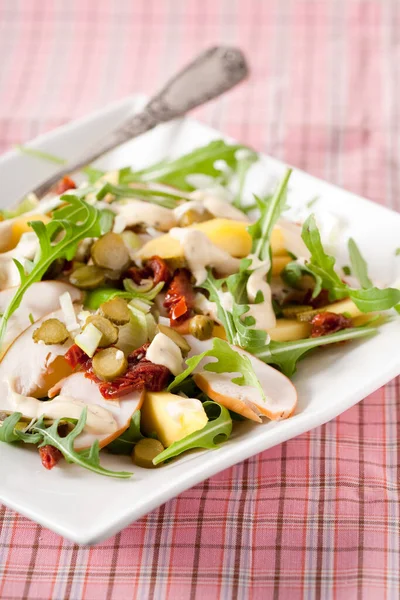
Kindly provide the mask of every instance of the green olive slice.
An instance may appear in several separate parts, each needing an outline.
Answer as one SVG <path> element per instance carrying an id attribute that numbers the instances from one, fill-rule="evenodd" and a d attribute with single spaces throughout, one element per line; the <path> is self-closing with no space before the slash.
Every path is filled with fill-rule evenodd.
<path id="1" fill-rule="evenodd" d="M 113 271 L 123 271 L 129 264 L 130 260 L 128 250 L 121 235 L 111 232 L 109 232 L 95 242 L 91 249 L 91 255 L 95 264 L 99 267 Z"/>
<path id="2" fill-rule="evenodd" d="M 211 338 L 213 330 L 214 325 L 214 321 L 208 317 L 201 315 L 196 315 L 190 320 L 189 327 L 189 332 L 195 337 L 200 340 L 206 340 Z"/>
<path id="3" fill-rule="evenodd" d="M 174 329 L 166 325 L 158 324 L 157 327 L 159 332 L 166 335 L 181 349 L 183 353 L 188 353 L 191 348 L 186 339 Z"/>
<path id="4" fill-rule="evenodd" d="M 131 314 L 127 303 L 124 299 L 119 297 L 116 297 L 100 305 L 99 309 L 102 316 L 106 318 L 116 325 L 123 325 L 129 322 Z"/>
<path id="5" fill-rule="evenodd" d="M 315 310 L 310 310 L 303 312 L 297 314 L 296 316 L 297 320 L 304 322 L 308 322 L 311 321 L 314 316 L 324 311 L 322 310 L 324 309 L 313 309 Z"/>
<path id="6" fill-rule="evenodd" d="M 106 381 L 111 381 L 118 377 L 122 376 L 126 371 L 128 367 L 127 359 L 122 351 L 114 347 L 106 348 L 100 351 L 93 356 L 92 363 L 93 371 L 99 379 Z"/>
<path id="7" fill-rule="evenodd" d="M 86 325 L 92 323 L 102 334 L 102 336 L 99 343 L 99 347 L 103 348 L 112 345 L 116 343 L 118 339 L 118 328 L 108 319 L 100 315 L 94 315 L 87 318 Z"/>
<path id="8" fill-rule="evenodd" d="M 104 284 L 105 280 L 104 272 L 98 267 L 94 265 L 86 265 L 80 267 L 72 272 L 69 278 L 70 283 L 81 289 L 94 289 Z"/>
<path id="9" fill-rule="evenodd" d="M 164 450 L 164 448 L 160 441 L 150 438 L 144 438 L 139 441 L 134 447 L 133 451 L 132 456 L 133 461 L 137 466 L 145 468 L 156 468 L 156 465 L 153 464 L 153 459 Z"/>
<path id="10" fill-rule="evenodd" d="M 62 344 L 69 338 L 69 333 L 64 323 L 59 320 L 55 318 L 51 318 L 46 320 L 41 324 L 39 328 L 34 331 L 32 337 L 35 343 L 43 342 L 45 345 Z"/>

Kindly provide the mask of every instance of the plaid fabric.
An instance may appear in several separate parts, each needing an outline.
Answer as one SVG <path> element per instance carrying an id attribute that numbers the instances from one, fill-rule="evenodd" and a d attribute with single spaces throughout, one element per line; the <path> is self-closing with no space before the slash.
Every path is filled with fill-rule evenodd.
<path id="1" fill-rule="evenodd" d="M 400 54 L 400 3 L 396 0 L 189 0 L 185 2 L 156 0 L 0 0 L 0 146 L 3 150 L 135 91 L 152 92 L 184 62 L 211 43 L 239 44 L 247 53 L 252 69 L 252 79 L 236 91 L 196 112 L 198 118 L 249 144 L 308 171 L 392 207 L 400 208 L 399 130 Z M 250 459 L 193 488 L 97 547 L 78 547 L 5 508 L 1 509 L 0 566 L 0 598 L 48 600 L 156 599 L 347 600 L 398 600 L 400 593 L 399 469 L 399 382 L 392 382 L 335 420 L 307 434 Z"/>

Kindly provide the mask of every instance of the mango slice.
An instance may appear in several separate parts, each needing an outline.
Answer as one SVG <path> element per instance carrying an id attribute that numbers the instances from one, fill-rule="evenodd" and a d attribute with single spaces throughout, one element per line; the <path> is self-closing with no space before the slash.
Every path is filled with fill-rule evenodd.
<path id="1" fill-rule="evenodd" d="M 32 221 L 41 221 L 46 224 L 51 220 L 47 215 L 39 214 L 35 215 L 31 214 L 29 215 L 24 215 L 2 222 L 1 231 L 0 252 L 6 252 L 16 247 L 21 237 L 24 233 L 32 231 L 32 228 L 27 224 Z"/>
<path id="2" fill-rule="evenodd" d="M 178 441 L 195 431 L 202 429 L 208 421 L 207 416 L 202 406 L 200 401 L 183 397 L 167 392 L 146 392 L 145 398 L 141 410 L 141 425 L 143 432 L 147 435 L 156 434 L 164 447 L 168 447 L 174 442 Z"/>

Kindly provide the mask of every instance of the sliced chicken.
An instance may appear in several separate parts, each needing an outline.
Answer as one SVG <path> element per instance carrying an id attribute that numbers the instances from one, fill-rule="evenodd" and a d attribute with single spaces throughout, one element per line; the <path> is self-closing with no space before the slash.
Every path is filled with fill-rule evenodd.
<path id="1" fill-rule="evenodd" d="M 291 381 L 281 373 L 243 350 L 235 347 L 233 348 L 249 358 L 265 394 L 265 400 L 258 389 L 250 386 L 241 386 L 232 382 L 235 377 L 235 373 L 215 373 L 204 369 L 205 364 L 216 361 L 211 357 L 206 357 L 194 371 L 194 379 L 199 388 L 206 393 L 209 397 L 223 405 L 227 408 L 247 418 L 261 423 L 260 415 L 265 416 L 273 420 L 280 420 L 290 417 L 296 408 L 297 400 L 297 392 Z M 191 336 L 185 336 L 191 347 L 190 357 L 212 348 L 212 340 L 200 341 Z"/>
<path id="2" fill-rule="evenodd" d="M 29 327 L 32 323 L 37 321 L 46 315 L 60 308 L 59 298 L 64 293 L 68 291 L 73 302 L 79 302 L 82 298 L 82 293 L 77 288 L 67 283 L 60 281 L 41 281 L 30 286 L 25 294 L 19 307 L 9 320 L 5 337 L 3 341 L 0 353 L 0 358 L 13 341 L 18 337 L 20 333 Z M 12 287 L 0 292 L 0 313 L 3 313 L 18 288 Z"/>
<path id="3" fill-rule="evenodd" d="M 56 318 L 65 323 L 64 311 L 59 310 L 47 315 L 23 331 L 10 346 L 4 355 L 0 363 L 0 399 L 6 395 L 8 390 L 7 381 L 15 381 L 15 391 L 20 394 L 40 398 L 46 396 L 49 389 L 64 377 L 71 374 L 72 370 L 65 360 L 64 355 L 72 344 L 72 338 L 63 344 L 46 345 L 39 343 L 35 343 L 32 337 L 34 331 L 47 319 Z"/>

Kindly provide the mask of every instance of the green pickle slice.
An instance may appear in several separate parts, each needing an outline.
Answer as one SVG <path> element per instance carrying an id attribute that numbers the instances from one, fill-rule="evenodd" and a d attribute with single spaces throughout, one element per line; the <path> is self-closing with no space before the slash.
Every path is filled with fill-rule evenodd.
<path id="1" fill-rule="evenodd" d="M 115 347 L 105 348 L 94 355 L 92 361 L 92 367 L 94 372 L 99 379 L 106 381 L 111 381 L 118 377 L 123 376 L 128 367 L 128 362 L 123 352 Z"/>
<path id="2" fill-rule="evenodd" d="M 164 448 L 160 441 L 150 438 L 144 438 L 137 443 L 134 448 L 132 455 L 132 459 L 135 464 L 140 467 L 145 468 L 155 468 L 158 467 L 152 463 L 153 459 L 164 450 Z"/>
<path id="3" fill-rule="evenodd" d="M 116 343 L 118 339 L 118 328 L 108 319 L 100 315 L 94 315 L 87 318 L 86 325 L 91 323 L 103 334 L 100 340 L 99 347 L 103 348 L 112 345 Z"/>
<path id="4" fill-rule="evenodd" d="M 59 320 L 55 318 L 51 318 L 46 320 L 41 324 L 39 328 L 34 331 L 32 337 L 35 343 L 42 342 L 47 345 L 62 344 L 69 338 L 69 333 L 64 323 Z"/>
<path id="5" fill-rule="evenodd" d="M 113 323 L 117 325 L 124 325 L 130 321 L 130 311 L 127 303 L 124 299 L 119 297 L 116 297 L 100 305 L 100 314 L 109 320 Z"/>

